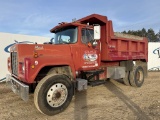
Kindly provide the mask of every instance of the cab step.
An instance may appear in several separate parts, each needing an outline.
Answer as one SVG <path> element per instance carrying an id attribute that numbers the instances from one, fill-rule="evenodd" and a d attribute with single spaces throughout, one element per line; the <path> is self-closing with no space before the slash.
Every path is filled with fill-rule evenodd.
<path id="1" fill-rule="evenodd" d="M 88 85 L 92 86 L 92 87 L 104 84 L 107 82 L 104 80 L 96 80 L 94 81 L 88 81 Z"/>
<path id="2" fill-rule="evenodd" d="M 103 70 L 91 70 L 93 71 L 88 71 L 82 72 L 83 79 L 87 79 L 89 81 L 96 77 L 95 81 L 96 80 L 99 80 L 99 74 L 103 73 L 105 71 Z"/>

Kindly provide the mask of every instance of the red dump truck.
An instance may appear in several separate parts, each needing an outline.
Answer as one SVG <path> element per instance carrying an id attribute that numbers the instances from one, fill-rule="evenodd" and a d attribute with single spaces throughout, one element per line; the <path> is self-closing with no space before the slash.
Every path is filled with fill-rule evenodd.
<path id="1" fill-rule="evenodd" d="M 112 21 L 108 20 L 106 16 L 95 14 L 93 14 L 78 20 L 68 23 L 64 22 L 60 23 L 49 31 L 55 34 L 55 37 L 49 42 L 42 44 L 16 44 L 11 47 L 10 52 L 10 56 L 8 59 L 8 69 L 11 73 L 6 75 L 6 81 L 9 87 L 24 100 L 27 101 L 29 98 L 29 93 L 34 93 L 34 102 L 37 109 L 42 113 L 48 115 L 53 115 L 61 112 L 67 108 L 72 99 L 72 97 L 77 90 L 79 91 L 86 90 L 88 85 L 93 86 L 101 85 L 105 83 L 107 79 L 123 79 L 125 85 L 130 85 L 136 87 L 141 87 L 147 74 L 148 48 L 148 42 L 146 38 L 129 35 L 118 33 L 114 33 L 112 26 Z"/>

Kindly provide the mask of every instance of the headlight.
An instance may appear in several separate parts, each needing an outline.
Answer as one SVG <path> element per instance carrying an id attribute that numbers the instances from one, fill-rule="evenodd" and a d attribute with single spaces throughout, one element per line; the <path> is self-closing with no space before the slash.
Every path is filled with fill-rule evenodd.
<path id="1" fill-rule="evenodd" d="M 25 64 L 22 62 L 20 62 L 19 65 L 19 69 L 21 73 L 25 73 Z"/>

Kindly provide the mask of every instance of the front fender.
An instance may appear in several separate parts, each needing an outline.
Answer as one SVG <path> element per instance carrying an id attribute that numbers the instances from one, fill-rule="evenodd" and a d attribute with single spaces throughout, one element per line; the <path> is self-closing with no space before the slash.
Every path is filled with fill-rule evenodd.
<path id="1" fill-rule="evenodd" d="M 34 68 L 31 67 L 29 74 L 29 78 L 28 76 L 29 79 L 26 81 L 29 83 L 33 83 L 36 77 L 41 69 L 47 66 L 70 66 L 72 73 L 72 74 L 74 78 L 76 77 L 75 70 L 73 62 L 73 58 L 72 60 L 71 56 L 44 56 L 46 57 L 42 57 L 32 60 L 31 62 L 31 66 L 34 66 Z"/>

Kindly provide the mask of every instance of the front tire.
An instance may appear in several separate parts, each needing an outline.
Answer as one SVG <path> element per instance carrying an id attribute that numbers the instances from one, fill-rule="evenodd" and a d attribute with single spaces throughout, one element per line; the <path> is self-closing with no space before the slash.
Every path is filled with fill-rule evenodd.
<path id="1" fill-rule="evenodd" d="M 38 84 L 35 90 L 34 97 L 34 102 L 37 109 L 42 113 L 48 115 L 54 115 L 59 113 L 63 111 L 67 108 L 70 103 L 72 99 L 73 93 L 73 89 L 72 84 L 70 80 L 67 76 L 63 75 L 49 75 L 45 77 L 44 77 Z"/>

